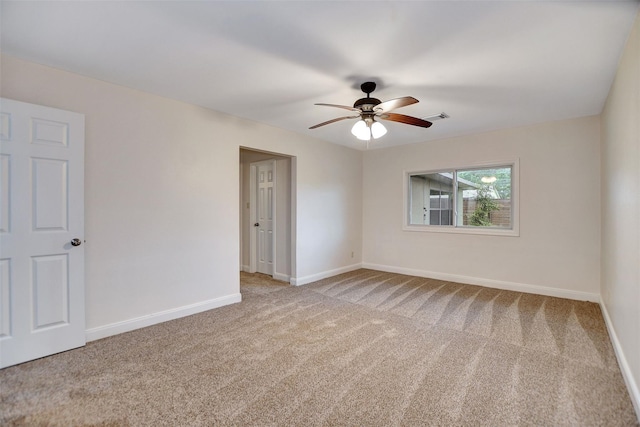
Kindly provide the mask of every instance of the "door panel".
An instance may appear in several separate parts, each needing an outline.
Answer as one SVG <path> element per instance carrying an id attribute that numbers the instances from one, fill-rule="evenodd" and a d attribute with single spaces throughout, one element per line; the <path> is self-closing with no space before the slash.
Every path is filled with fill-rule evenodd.
<path id="1" fill-rule="evenodd" d="M 69 290 L 68 273 L 68 258 L 67 254 L 61 254 L 59 255 L 53 255 L 32 257 L 32 295 L 33 328 L 35 330 L 58 325 L 67 324 L 69 319 L 67 302 Z"/>
<path id="2" fill-rule="evenodd" d="M 274 195 L 274 162 L 271 161 L 257 163 L 257 224 L 257 248 L 258 252 L 257 257 L 257 271 L 264 274 L 273 275 L 273 243 Z"/>
<path id="3" fill-rule="evenodd" d="M 2 145 L 0 156 L 0 233 L 2 240 L 0 250 L 0 367 L 4 367 L 85 345 L 84 284 L 84 149 L 84 115 L 0 98 L 0 137 Z M 79 239 L 80 246 L 71 245 L 72 239 Z"/>
<path id="4" fill-rule="evenodd" d="M 11 315 L 11 307 L 10 303 L 11 297 L 11 288 L 12 288 L 10 280 L 11 277 L 10 272 L 10 259 L 1 259 L 0 262 L 0 340 L 11 335 L 12 326 Z"/>
<path id="5" fill-rule="evenodd" d="M 47 120 L 36 118 L 31 119 L 32 129 L 32 136 L 33 134 L 32 142 L 35 144 L 40 144 L 54 146 L 68 146 L 68 132 L 69 124 L 67 123 Z"/>
<path id="6" fill-rule="evenodd" d="M 10 189 L 10 167 L 9 169 L 10 156 L 1 153 L 0 158 L 0 236 L 9 232 L 10 210 L 9 187 Z"/>
<path id="7" fill-rule="evenodd" d="M 68 185 L 67 162 L 68 161 L 36 158 L 32 160 L 32 169 L 33 221 L 33 230 L 39 232 L 57 230 L 67 230 L 68 219 L 67 215 L 68 207 L 67 189 Z"/>

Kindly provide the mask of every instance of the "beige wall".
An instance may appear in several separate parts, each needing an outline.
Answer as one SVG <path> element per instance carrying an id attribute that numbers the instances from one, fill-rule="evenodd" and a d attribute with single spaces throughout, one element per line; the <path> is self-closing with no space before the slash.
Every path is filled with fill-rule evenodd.
<path id="1" fill-rule="evenodd" d="M 619 342 L 623 372 L 627 372 L 627 381 L 640 418 L 640 206 L 640 14 L 636 19 L 635 24 L 621 59 L 616 77 L 609 94 L 602 117 L 602 258 L 601 295 L 613 329 L 613 339 Z"/>
<path id="2" fill-rule="evenodd" d="M 388 268 L 392 267 L 398 271 L 458 281 L 574 298 L 598 300 L 599 284 L 600 234 L 599 117 L 586 117 L 519 128 L 366 152 L 364 156 L 363 245 L 365 266 Z M 478 163 L 508 161 L 518 158 L 520 166 L 520 237 L 403 231 L 403 200 L 404 172 L 472 166 Z"/>
<path id="3" fill-rule="evenodd" d="M 141 324 L 138 320 L 164 313 L 178 312 L 185 306 L 223 301 L 239 293 L 239 150 L 241 146 L 296 156 L 297 170 L 294 202 L 297 206 L 297 281 L 302 282 L 350 267 L 361 260 L 361 152 L 180 102 L 28 62 L 4 55 L 1 64 L 0 95 L 7 98 L 83 113 L 86 119 L 85 192 L 86 230 L 86 326 L 91 330 L 103 329 L 104 335 Z M 350 258 L 353 250 L 357 258 Z"/>

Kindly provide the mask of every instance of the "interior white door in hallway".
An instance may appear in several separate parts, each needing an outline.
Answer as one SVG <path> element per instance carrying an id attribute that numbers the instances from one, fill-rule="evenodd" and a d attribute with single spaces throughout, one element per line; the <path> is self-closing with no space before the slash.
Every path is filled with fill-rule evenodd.
<path id="1" fill-rule="evenodd" d="M 0 300 L 0 368 L 9 366 L 85 345 L 84 275 L 84 115 L 6 99 L 0 99 Z"/>
<path id="2" fill-rule="evenodd" d="M 254 224 L 255 232 L 255 243 L 253 251 L 256 258 L 256 271 L 264 274 L 273 275 L 274 263 L 274 247 L 275 243 L 274 239 L 275 193 L 275 161 L 271 160 L 258 162 L 251 165 L 255 170 L 255 220 Z"/>

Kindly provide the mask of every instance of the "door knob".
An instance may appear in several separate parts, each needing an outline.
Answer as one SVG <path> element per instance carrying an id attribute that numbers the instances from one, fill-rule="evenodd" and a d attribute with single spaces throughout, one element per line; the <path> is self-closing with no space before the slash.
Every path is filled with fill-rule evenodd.
<path id="1" fill-rule="evenodd" d="M 259 227 L 259 223 L 256 222 L 254 225 L 255 227 Z"/>
<path id="2" fill-rule="evenodd" d="M 72 239 L 70 243 L 71 243 L 72 246 L 80 246 L 82 242 L 81 241 L 81 240 L 77 238 L 73 238 L 75 239 Z"/>

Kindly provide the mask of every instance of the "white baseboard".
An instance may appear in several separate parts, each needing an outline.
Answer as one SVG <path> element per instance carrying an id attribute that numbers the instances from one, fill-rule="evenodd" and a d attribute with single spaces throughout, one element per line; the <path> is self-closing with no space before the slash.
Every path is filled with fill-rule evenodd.
<path id="1" fill-rule="evenodd" d="M 451 274 L 398 267 L 368 263 L 363 263 L 361 267 L 376 270 L 422 277 L 455 282 L 482 286 L 499 289 L 543 295 L 598 303 L 600 300 L 599 294 L 534 285 L 480 278 L 475 277 Z"/>
<path id="2" fill-rule="evenodd" d="M 274 272 L 272 278 L 273 276 L 273 279 L 286 282 L 290 282 L 290 276 L 285 274 Z"/>
<path id="3" fill-rule="evenodd" d="M 600 305 L 610 338 L 623 376 L 638 418 L 639 423 L 640 421 L 640 389 L 634 378 L 630 367 L 626 358 L 605 304 L 600 300 Z"/>
<path id="4" fill-rule="evenodd" d="M 246 272 L 250 272 L 250 266 L 248 265 L 242 265 L 241 267 L 241 271 Z"/>
<path id="5" fill-rule="evenodd" d="M 87 342 L 96 340 L 126 332 L 168 321 L 195 314 L 241 301 L 241 293 L 221 297 L 163 311 L 94 328 L 88 329 L 85 332 Z"/>
<path id="6" fill-rule="evenodd" d="M 356 270 L 362 268 L 362 264 L 359 263 L 339 268 L 318 273 L 306 276 L 295 278 L 291 278 L 290 281 L 291 285 L 295 286 L 299 286 L 314 282 L 325 278 L 348 272 Z"/>

